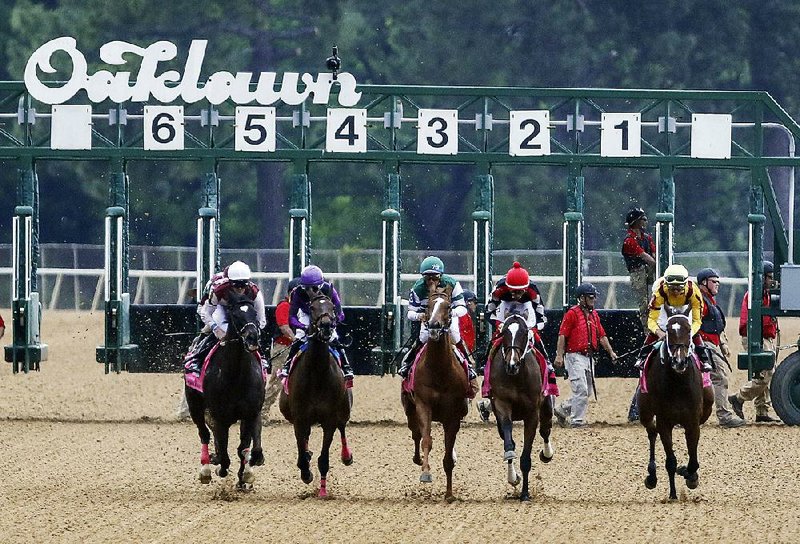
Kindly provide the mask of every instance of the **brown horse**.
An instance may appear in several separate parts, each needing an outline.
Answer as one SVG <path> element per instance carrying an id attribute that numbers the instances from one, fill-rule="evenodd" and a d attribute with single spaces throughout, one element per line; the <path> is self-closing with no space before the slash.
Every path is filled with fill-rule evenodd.
<path id="1" fill-rule="evenodd" d="M 297 465 L 303 482 L 307 484 L 312 483 L 314 476 L 310 469 L 311 453 L 308 446 L 312 425 L 319 424 L 323 430 L 323 443 L 318 459 L 320 478 L 319 498 L 327 498 L 327 475 L 329 468 L 329 452 L 335 431 L 339 429 L 342 445 L 341 456 L 342 464 L 351 465 L 354 460 L 347 443 L 345 428 L 350 416 L 352 401 L 351 390 L 346 388 L 343 374 L 335 357 L 331 352 L 329 344 L 333 336 L 336 324 L 336 314 L 334 306 L 329 298 L 320 293 L 310 301 L 311 316 L 306 347 L 298 356 L 287 379 L 289 394 L 282 390 L 279 401 L 280 411 L 294 427 L 298 453 Z"/>
<path id="2" fill-rule="evenodd" d="M 429 462 L 429 457 L 432 445 L 431 430 L 432 420 L 443 424 L 445 448 L 443 464 L 447 479 L 445 499 L 449 502 L 455 500 L 452 489 L 452 473 L 456 462 L 454 448 L 456 438 L 462 419 L 467 415 L 467 404 L 465 398 L 468 388 L 467 376 L 454 352 L 448 331 L 450 326 L 451 287 L 439 288 L 435 281 L 428 281 L 428 307 L 423 325 L 428 329 L 429 339 L 414 372 L 414 393 L 401 392 L 401 399 L 415 446 L 413 462 L 421 466 L 420 482 L 432 483 Z M 420 457 L 420 441 L 422 446 L 422 454 Z"/>
<path id="3" fill-rule="evenodd" d="M 671 501 L 677 499 L 675 480 L 676 472 L 685 478 L 687 487 L 694 489 L 699 485 L 697 449 L 700 435 L 700 425 L 709 418 L 713 405 L 713 392 L 711 387 L 703 387 L 702 373 L 695 361 L 691 336 L 691 322 L 688 316 L 688 306 L 676 308 L 665 305 L 668 318 L 666 324 L 666 334 L 660 348 L 653 352 L 645 370 L 647 392 L 640 390 L 639 395 L 640 422 L 647 430 L 650 449 L 650 456 L 645 484 L 648 489 L 654 489 L 657 483 L 655 456 L 655 437 L 660 436 L 666 456 L 666 467 L 669 477 Z M 677 424 L 684 428 L 689 460 L 688 465 L 679 467 L 673 450 L 672 431 Z"/>
<path id="4" fill-rule="evenodd" d="M 529 474 L 531 467 L 531 451 L 537 428 L 545 444 L 539 454 L 540 461 L 547 463 L 551 461 L 554 451 L 549 439 L 552 427 L 553 412 L 550 397 L 544 397 L 542 389 L 543 380 L 541 371 L 532 342 L 532 337 L 524 317 L 519 315 L 511 315 L 504 322 L 501 329 L 502 339 L 501 347 L 494 352 L 489 374 L 492 396 L 492 407 L 496 418 L 498 432 L 504 443 L 504 460 L 507 464 L 507 478 L 509 483 L 516 487 L 521 481 L 515 469 L 516 446 L 512 436 L 513 421 L 524 421 L 524 442 L 520 465 L 522 473 L 522 487 L 519 497 L 521 501 L 529 501 Z"/>

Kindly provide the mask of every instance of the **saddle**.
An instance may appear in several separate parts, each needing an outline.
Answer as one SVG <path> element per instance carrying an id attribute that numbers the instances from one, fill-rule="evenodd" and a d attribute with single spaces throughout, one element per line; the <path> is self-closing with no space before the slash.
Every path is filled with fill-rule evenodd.
<path id="1" fill-rule="evenodd" d="M 308 350 L 309 345 L 306 340 L 298 349 L 297 353 L 293 356 L 289 362 L 289 368 L 286 376 L 282 378 L 282 383 L 284 391 L 289 396 L 289 377 L 293 371 L 296 364 L 301 354 Z M 335 359 L 341 372 L 343 364 L 341 356 L 338 350 L 331 346 L 328 347 L 329 352 Z"/>
<path id="2" fill-rule="evenodd" d="M 539 364 L 541 376 L 543 381 L 542 386 L 542 392 L 545 397 L 549 396 L 558 397 L 560 393 L 556 379 L 554 370 L 548 364 L 544 356 L 534 345 L 530 344 L 529 346 L 534 354 L 536 359 Z M 491 364 L 491 360 L 488 360 L 484 368 L 484 378 L 481 389 L 481 395 L 485 398 L 491 398 L 491 386 L 490 382 Z M 502 338 L 498 338 L 493 344 L 492 358 L 502 342 Z"/>
<path id="3" fill-rule="evenodd" d="M 426 352 L 427 344 L 423 344 L 417 353 L 413 362 L 407 378 L 404 378 L 401 384 L 401 390 L 412 395 L 414 392 L 416 368 L 423 354 Z M 466 358 L 455 345 L 453 347 L 453 351 L 466 375 L 468 384 L 465 396 L 471 399 L 475 396 L 469 385 L 469 371 L 468 362 Z"/>
<path id="4" fill-rule="evenodd" d="M 655 352 L 661 352 L 664 344 L 663 341 L 658 341 L 654 346 L 654 348 L 647 356 L 642 366 L 639 379 L 640 390 L 645 393 L 648 392 L 646 375 L 652 359 Z M 703 388 L 710 387 L 712 386 L 710 372 L 704 372 L 702 363 L 696 353 L 692 352 L 690 353 L 695 365 L 701 373 L 702 379 L 702 384 Z"/>

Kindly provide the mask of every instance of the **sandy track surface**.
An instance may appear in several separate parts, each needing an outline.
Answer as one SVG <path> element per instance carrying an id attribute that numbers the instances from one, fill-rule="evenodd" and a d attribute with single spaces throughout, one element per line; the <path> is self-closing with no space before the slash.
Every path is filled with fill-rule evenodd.
<path id="1" fill-rule="evenodd" d="M 329 484 L 332 500 L 317 500 L 318 480 L 306 487 L 298 478 L 292 429 L 273 408 L 263 435 L 267 465 L 258 469 L 254 493 L 233 492 L 233 478 L 203 486 L 196 481 L 200 445 L 193 425 L 174 418 L 182 381 L 176 374 L 103 374 L 102 366 L 94 362 L 94 348 L 102 339 L 102 314 L 47 312 L 42 333 L 51 350 L 41 373 L 13 375 L 9 364 L 0 367 L 0 449 L 6 462 L 0 484 L 0 542 L 241 542 L 307 542 L 318 540 L 337 542 L 485 542 L 499 540 L 598 542 L 800 541 L 800 488 L 797 476 L 800 428 L 753 424 L 752 403 L 745 405 L 750 425 L 735 430 L 720 429 L 714 417 L 703 427 L 700 446 L 701 487 L 689 491 L 679 478 L 679 500 L 671 504 L 659 445 L 659 486 L 651 492 L 642 485 L 648 456 L 645 430 L 624 421 L 635 380 L 609 378 L 598 382 L 599 402 L 590 404 L 590 429 L 553 429 L 556 458 L 547 466 L 535 459 L 532 474 L 534 500 L 527 505 L 511 499 L 513 489 L 505 481 L 501 442 L 494 427 L 480 423 L 472 410 L 458 438 L 455 477 L 456 504 L 445 504 L 441 432 L 434 434 L 433 484 L 419 484 L 419 468 L 411 463 L 412 445 L 399 402 L 399 379 L 391 377 L 358 377 L 353 418 L 348 432 L 356 463 L 347 468 L 338 462 L 338 440 L 334 446 Z M 794 340 L 800 328 L 792 319 L 782 323 L 785 343 Z M 679 461 L 686 461 L 681 432 L 675 431 Z M 312 434 L 312 450 L 318 451 L 321 432 Z M 744 382 L 745 372 L 735 371 L 734 386 Z M 563 394 L 568 395 L 567 382 L 559 381 Z"/>

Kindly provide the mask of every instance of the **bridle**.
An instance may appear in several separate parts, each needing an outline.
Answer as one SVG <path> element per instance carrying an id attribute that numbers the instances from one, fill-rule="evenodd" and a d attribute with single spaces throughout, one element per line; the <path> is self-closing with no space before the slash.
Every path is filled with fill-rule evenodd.
<path id="1" fill-rule="evenodd" d="M 230 319 L 233 315 L 229 315 L 229 329 L 232 328 L 236 334 L 236 338 L 230 338 L 226 339 L 226 343 L 235 342 L 241 342 L 244 347 L 249 351 L 253 352 L 259 350 L 260 331 L 257 325 L 254 321 L 246 321 L 242 327 L 238 327 L 234 319 Z M 245 339 L 245 335 L 251 327 L 256 339 L 255 344 L 246 344 Z M 233 306 L 237 304 L 245 304 L 253 307 L 252 302 L 250 301 L 238 301 L 234 303 L 232 301 L 227 313 L 232 314 Z"/>
<path id="2" fill-rule="evenodd" d="M 438 339 L 439 335 L 444 331 L 449 331 L 452 318 L 450 310 L 450 298 L 448 292 L 438 291 L 429 295 L 426 313 L 426 318 L 423 324 L 432 334 L 432 339 Z M 430 320 L 437 309 L 439 304 L 444 304 L 445 308 L 444 312 L 446 317 L 434 325 L 430 325 Z"/>
<path id="3" fill-rule="evenodd" d="M 323 341 L 329 341 L 336 326 L 337 322 L 337 318 L 334 306 L 329 298 L 325 294 L 318 292 L 310 301 L 312 319 L 310 330 L 307 336 L 309 338 L 320 336 Z M 321 313 L 314 315 L 314 307 L 316 302 L 329 302 L 329 308 Z M 319 324 L 325 318 L 329 319 L 327 324 Z"/>
<path id="4" fill-rule="evenodd" d="M 662 347 L 662 364 L 666 357 L 673 362 L 672 367 L 676 370 L 682 372 L 685 368 L 679 370 L 674 363 L 684 363 L 691 358 L 693 350 L 693 345 L 690 338 L 691 334 L 687 334 L 687 339 L 686 343 L 675 343 L 671 344 L 669 340 L 669 331 L 670 327 L 678 327 L 682 326 L 675 321 L 683 319 L 691 330 L 691 320 L 686 314 L 678 313 L 670 316 L 667 321 L 666 326 L 666 333 L 664 337 L 664 341 Z M 682 360 L 677 357 L 674 351 L 680 348 L 686 348 L 687 352 L 686 360 Z"/>
<path id="5" fill-rule="evenodd" d="M 513 344 L 513 341 L 516 336 L 516 332 L 513 333 L 511 346 L 506 347 L 504 340 L 501 344 L 500 351 L 501 355 L 508 369 L 510 365 L 509 356 L 513 359 L 513 355 L 517 353 L 517 360 L 522 363 L 529 352 L 531 352 L 532 340 L 532 332 L 528 328 L 527 323 L 524 318 L 518 315 L 510 315 L 504 320 L 502 328 L 502 333 L 505 339 L 505 334 L 509 327 L 516 323 L 519 327 L 526 331 L 525 341 L 522 346 Z"/>

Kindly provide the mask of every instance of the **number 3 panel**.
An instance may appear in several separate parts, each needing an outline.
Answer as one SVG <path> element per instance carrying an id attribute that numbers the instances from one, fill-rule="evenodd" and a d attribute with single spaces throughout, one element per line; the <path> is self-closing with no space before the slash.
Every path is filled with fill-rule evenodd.
<path id="1" fill-rule="evenodd" d="M 276 151 L 276 115 L 274 107 L 237 107 L 235 114 L 234 147 L 236 151 L 271 152 Z"/>
<path id="2" fill-rule="evenodd" d="M 637 113 L 602 113 L 601 118 L 601 133 L 600 152 L 601 156 L 614 157 L 641 157 L 641 115 Z"/>
<path id="3" fill-rule="evenodd" d="M 458 110 L 442 110 L 420 109 L 418 113 L 418 123 L 417 154 L 429 154 L 456 155 L 458 151 Z"/>
<path id="4" fill-rule="evenodd" d="M 367 130 L 366 123 L 367 113 L 365 109 L 332 108 L 327 110 L 326 147 L 326 152 L 348 152 L 363 153 L 367 151 Z"/>
<path id="5" fill-rule="evenodd" d="M 549 111 L 545 110 L 530 110 L 526 111 L 510 111 L 509 155 L 514 156 L 541 156 L 550 154 Z"/>
<path id="6" fill-rule="evenodd" d="M 184 119 L 183 106 L 144 106 L 143 146 L 145 150 L 184 150 Z"/>

